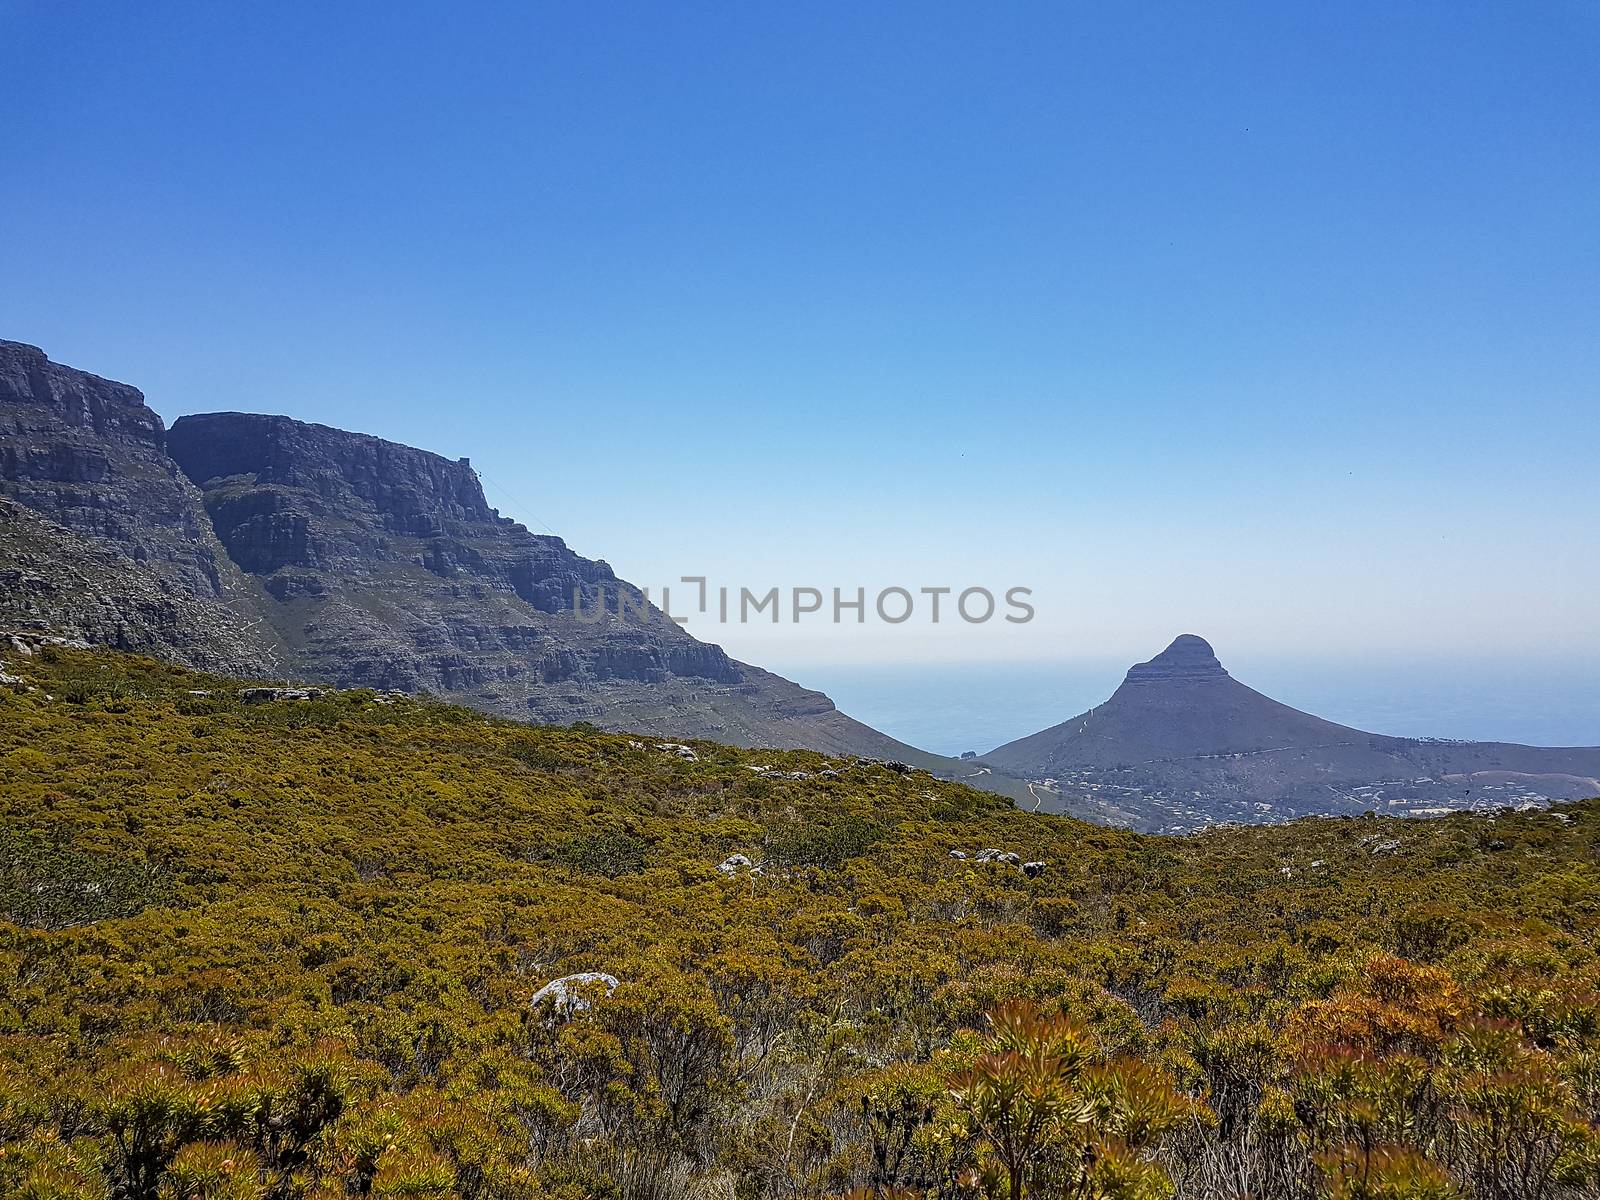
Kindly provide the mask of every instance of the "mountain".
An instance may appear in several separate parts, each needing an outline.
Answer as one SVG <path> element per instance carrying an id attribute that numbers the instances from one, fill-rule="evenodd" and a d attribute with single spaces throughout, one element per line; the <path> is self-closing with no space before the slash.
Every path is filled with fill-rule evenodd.
<path id="1" fill-rule="evenodd" d="M 343 686 L 432 692 L 507 717 L 557 725 L 583 720 L 608 728 L 774 747 L 798 747 L 943 764 L 840 713 L 826 696 L 729 657 L 720 647 L 701 642 L 670 620 L 603 562 L 582 558 L 556 536 L 535 534 L 490 508 L 471 464 L 373 437 L 277 416 L 215 413 L 179 418 L 170 431 L 167 450 L 199 490 L 205 514 L 231 561 L 262 587 L 264 613 L 297 674 Z M 628 619 L 614 616 L 620 593 L 630 598 Z"/>
<path id="2" fill-rule="evenodd" d="M 1141 829 L 1179 831 L 1221 821 L 1271 822 L 1314 813 L 1387 812 L 1414 815 L 1581 798 L 1600 794 L 1600 748 L 1553 748 L 1384 736 L 1336 724 L 1281 704 L 1232 678 L 1203 638 L 1185 633 L 1154 659 L 1133 666 L 1110 700 L 1065 722 L 999 747 L 979 760 L 994 770 L 1026 781 L 1044 810 L 1079 813 Z"/>
<path id="3" fill-rule="evenodd" d="M 0 616 L 13 628 L 50 630 L 124 649 L 144 649 L 190 666 L 255 677 L 277 674 L 275 641 L 259 629 L 255 591 L 215 538 L 197 491 L 166 452 L 164 424 L 136 388 L 50 362 L 40 349 L 14 342 L 0 341 Z"/>
<path id="4" fill-rule="evenodd" d="M 11 501 L 0 514 L 0 614 L 14 627 L 50 630 L 237 676 L 291 677 L 339 686 L 432 692 L 498 715 L 542 723 L 589 722 L 610 729 L 893 759 L 952 774 L 957 764 L 906 745 L 841 714 L 827 697 L 726 655 L 651 609 L 606 563 L 581 557 L 557 537 L 535 534 L 490 508 L 471 464 L 377 438 L 275 416 L 223 412 L 182 418 L 168 431 L 137 389 L 50 361 L 35 347 L 0 341 L 0 497 Z M 573 603 L 598 616 L 603 595 L 612 611 L 623 593 L 636 605 L 628 619 L 579 620 Z"/>

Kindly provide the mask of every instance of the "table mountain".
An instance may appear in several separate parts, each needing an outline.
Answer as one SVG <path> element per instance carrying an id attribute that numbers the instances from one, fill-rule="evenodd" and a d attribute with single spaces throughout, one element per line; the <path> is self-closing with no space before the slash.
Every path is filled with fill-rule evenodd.
<path id="1" fill-rule="evenodd" d="M 216 413 L 179 418 L 171 429 L 167 448 L 188 478 L 200 488 L 206 513 L 230 560 L 259 581 L 270 598 L 267 615 L 303 675 L 348 686 L 428 690 L 504 715 L 553 724 L 584 720 L 607 727 L 726 741 L 897 757 L 920 753 L 840 714 L 827 697 L 733 659 L 669 621 L 605 563 L 577 555 L 559 537 L 537 534 L 490 508 L 471 464 L 384 440 L 278 416 Z M 619 593 L 630 598 L 629 618 L 585 622 L 616 606 Z"/>
<path id="2" fill-rule="evenodd" d="M 1046 809 L 1077 812 L 1147 830 L 1183 830 L 1219 821 L 1275 821 L 1313 813 L 1381 811 L 1428 814 L 1459 808 L 1534 803 L 1600 795 L 1600 748 L 1562 749 L 1384 736 L 1326 721 L 1273 700 L 1229 676 L 1204 638 L 1185 633 L 1154 659 L 1135 665 L 1109 700 L 1068 721 L 994 749 L 979 761 L 997 771 L 1028 781 Z"/>
<path id="3" fill-rule="evenodd" d="M 0 341 L 0 495 L 16 503 L 0 513 L 0 618 L 14 626 L 52 630 L 238 675 L 292 677 L 326 684 L 428 691 L 508 717 L 555 724 L 583 720 L 612 729 L 897 759 L 948 771 L 954 764 L 903 744 L 840 713 L 826 696 L 732 658 L 662 617 L 584 623 L 574 614 L 574 594 L 589 614 L 597 613 L 601 594 L 641 596 L 604 563 L 577 555 L 558 537 L 535 534 L 491 509 L 469 464 L 385 440 L 274 416 L 222 412 L 182 418 L 168 431 L 137 389 L 49 361 L 37 347 Z"/>
<path id="4" fill-rule="evenodd" d="M 60 635 L 86 643 L 157 655 L 175 663 L 219 674 L 247 677 L 276 676 L 279 663 L 270 639 L 262 636 L 259 619 L 217 599 L 190 591 L 147 564 L 135 562 L 112 545 L 79 535 L 8 499 L 0 498 L 0 631 Z"/>

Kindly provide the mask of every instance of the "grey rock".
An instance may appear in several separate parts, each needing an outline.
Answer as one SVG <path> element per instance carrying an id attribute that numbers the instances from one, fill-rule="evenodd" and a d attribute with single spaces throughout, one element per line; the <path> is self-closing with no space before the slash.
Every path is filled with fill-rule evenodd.
<path id="1" fill-rule="evenodd" d="M 239 690 L 237 694 L 239 700 L 244 703 L 251 704 L 278 702 L 300 702 L 321 699 L 325 693 L 322 689 L 312 688 L 268 687 L 253 687 Z"/>
<path id="2" fill-rule="evenodd" d="M 36 347 L 0 340 L 0 496 L 30 513 L 0 512 L 0 619 L 71 633 L 97 643 L 161 654 L 187 665 L 245 675 L 267 674 L 275 668 L 276 637 L 251 624 L 253 593 L 214 536 L 196 491 L 166 452 L 166 429 L 137 389 L 51 362 Z"/>
<path id="3" fill-rule="evenodd" d="M 593 1002 L 590 996 L 602 990 L 607 998 L 621 985 L 616 977 L 602 972 L 580 972 L 553 980 L 540 989 L 530 1000 L 530 1007 L 536 1010 L 547 1004 L 551 1007 L 555 1016 L 564 1019 L 592 1008 Z"/>

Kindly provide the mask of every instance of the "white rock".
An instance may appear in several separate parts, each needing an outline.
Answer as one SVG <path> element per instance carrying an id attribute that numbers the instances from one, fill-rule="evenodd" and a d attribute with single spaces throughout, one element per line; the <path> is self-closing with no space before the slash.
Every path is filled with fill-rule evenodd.
<path id="1" fill-rule="evenodd" d="M 593 991 L 596 985 L 603 985 L 605 994 L 608 998 L 620 984 L 618 978 L 602 972 L 582 972 L 556 979 L 543 987 L 531 998 L 530 1007 L 537 1009 L 548 1000 L 558 1018 L 567 1018 L 592 1007 L 592 1000 L 583 992 Z"/>

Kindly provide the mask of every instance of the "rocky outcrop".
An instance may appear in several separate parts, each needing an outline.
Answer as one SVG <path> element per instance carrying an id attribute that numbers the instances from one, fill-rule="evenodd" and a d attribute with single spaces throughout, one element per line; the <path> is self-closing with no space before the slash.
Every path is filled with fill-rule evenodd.
<path id="1" fill-rule="evenodd" d="M 237 698 L 244 704 L 261 704 L 283 702 L 301 702 L 321 699 L 325 694 L 323 690 L 315 688 L 265 687 L 254 687 L 237 690 Z"/>
<path id="2" fill-rule="evenodd" d="M 745 676 L 720 648 L 696 641 L 667 620 L 585 623 L 574 606 L 597 616 L 604 598 L 626 588 L 605 563 L 577 556 L 557 537 L 535 534 L 490 508 L 470 464 L 372 437 L 274 416 L 221 413 L 179 418 L 168 437 L 168 451 L 200 492 L 213 528 L 232 561 L 253 576 L 281 607 L 274 620 L 303 675 L 347 685 L 446 693 L 511 716 L 557 721 L 589 718 L 610 684 L 659 685 L 679 680 L 736 689 Z"/>
<path id="3" fill-rule="evenodd" d="M 1217 680 L 1230 678 L 1207 641 L 1196 635 L 1184 634 L 1178 636 L 1164 651 L 1147 662 L 1136 664 L 1128 670 L 1125 680 L 1126 685 L 1161 684 L 1176 681 L 1191 682 Z"/>
<path id="4" fill-rule="evenodd" d="M 609 998 L 620 985 L 620 981 L 609 973 L 591 971 L 573 974 L 556 979 L 539 989 L 530 1000 L 529 1007 L 535 1013 L 546 1010 L 554 1017 L 566 1019 L 591 1008 L 596 998 Z"/>
<path id="5" fill-rule="evenodd" d="M 219 413 L 179 418 L 170 434 L 168 449 L 187 477 L 206 488 L 206 507 L 231 557 L 254 574 L 266 575 L 287 568 L 326 571 L 415 552 L 412 541 L 424 541 L 423 564 L 442 576 L 473 568 L 473 555 L 448 531 L 500 524 L 468 464 L 372 437 L 280 417 L 237 413 Z"/>
<path id="6" fill-rule="evenodd" d="M 195 490 L 165 451 L 166 430 L 138 389 L 49 361 L 39 348 L 0 340 L 0 493 L 43 515 L 67 530 L 100 540 L 192 594 L 225 599 L 238 583 L 214 539 Z"/>
<path id="7" fill-rule="evenodd" d="M 277 675 L 279 659 L 271 637 L 263 636 L 259 617 L 253 620 L 205 591 L 198 595 L 167 575 L 134 561 L 109 542 L 81 536 L 12 501 L 0 499 L 0 626 L 8 630 L 63 633 L 74 640 L 157 656 L 202 670 L 246 678 Z"/>

